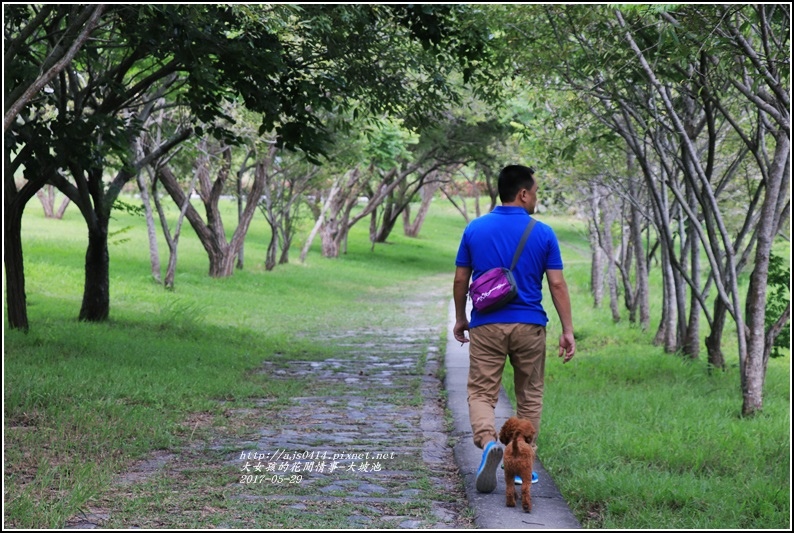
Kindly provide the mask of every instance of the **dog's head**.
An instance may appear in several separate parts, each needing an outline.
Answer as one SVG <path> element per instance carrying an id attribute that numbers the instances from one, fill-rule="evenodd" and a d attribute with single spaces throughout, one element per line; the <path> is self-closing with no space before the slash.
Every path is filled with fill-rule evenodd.
<path id="1" fill-rule="evenodd" d="M 537 433 L 533 425 L 529 420 L 520 418 L 514 416 L 509 418 L 501 428 L 499 438 L 502 444 L 506 445 L 516 438 L 522 438 L 529 444 Z"/>

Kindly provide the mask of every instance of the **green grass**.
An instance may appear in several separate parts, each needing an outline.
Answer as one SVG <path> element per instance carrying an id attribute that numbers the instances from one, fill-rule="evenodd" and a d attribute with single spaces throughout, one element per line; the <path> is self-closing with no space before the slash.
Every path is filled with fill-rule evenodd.
<path id="1" fill-rule="evenodd" d="M 709 373 L 703 347 L 700 360 L 687 360 L 651 345 L 661 310 L 653 304 L 651 326 L 647 333 L 628 323 L 625 309 L 622 322 L 614 325 L 606 301 L 602 309 L 594 309 L 589 291 L 589 267 L 585 241 L 569 221 L 552 222 L 560 233 L 572 302 L 578 354 L 566 365 L 556 356 L 560 325 L 547 293 L 544 299 L 550 317 L 543 416 L 537 454 L 585 527 L 616 529 L 769 529 L 790 527 L 790 355 L 770 360 L 764 392 L 764 412 L 751 419 L 740 419 L 741 399 L 734 327 L 726 328 L 724 347 L 728 370 Z M 513 403 L 512 368 L 507 364 L 504 382 Z"/>
<path id="2" fill-rule="evenodd" d="M 44 220 L 35 201 L 28 206 L 22 229 L 31 332 L 4 332 L 5 520 L 8 527 L 63 527 L 64 520 L 104 496 L 114 477 L 154 450 L 177 450 L 186 442 L 208 438 L 223 420 L 223 410 L 251 407 L 255 398 L 268 397 L 274 410 L 305 389 L 305 383 L 272 379 L 253 370 L 265 360 L 319 359 L 337 354 L 326 336 L 361 328 L 398 325 L 405 318 L 394 310 L 404 296 L 418 286 L 451 289 L 455 251 L 465 222 L 449 207 L 440 203 L 433 208 L 419 239 L 406 239 L 399 232 L 371 253 L 365 222 L 353 229 L 347 254 L 335 260 L 322 259 L 316 242 L 305 265 L 294 262 L 266 273 L 263 263 L 269 231 L 257 215 L 246 242 L 246 268 L 228 279 L 209 279 L 206 254 L 190 228 L 185 225 L 173 293 L 152 282 L 142 219 L 118 213 L 110 231 L 133 227 L 111 239 L 111 319 L 104 325 L 77 322 L 82 293 L 86 230 L 78 211 L 70 207 L 64 221 Z M 790 509 L 790 356 L 769 362 L 763 414 L 747 421 L 737 417 L 741 400 L 735 357 L 726 372 L 708 373 L 702 361 L 686 362 L 651 345 L 653 330 L 645 333 L 626 323 L 612 324 L 608 309 L 594 310 L 588 294 L 589 258 L 579 224 L 572 219 L 546 217 L 562 240 L 568 282 L 573 298 L 579 354 L 565 366 L 553 354 L 560 328 L 551 308 L 545 405 L 539 454 L 581 521 L 590 528 L 786 528 Z M 276 506 L 254 516 L 250 502 L 223 499 L 220 486 L 199 495 L 180 523 L 157 523 L 157 513 L 167 514 L 172 504 L 189 502 L 189 494 L 153 502 L 147 493 L 134 494 L 128 512 L 134 516 L 136 507 L 152 519 L 151 526 L 187 527 L 212 523 L 213 509 L 228 508 L 240 516 L 240 522 L 216 524 L 225 527 L 330 527 L 338 517 L 362 512 L 352 505 L 327 506 L 316 513 Z M 412 320 L 446 320 L 445 310 L 416 308 Z M 188 493 L 219 474 L 208 467 L 207 473 L 185 481 Z M 416 508 L 395 509 L 393 514 L 411 516 L 426 512 L 418 502 Z M 178 481 L 152 479 L 173 491 Z M 362 521 L 362 527 L 394 527 L 387 524 Z M 726 354 L 731 354 L 731 331 L 726 331 Z M 659 308 L 654 305 L 651 329 L 657 325 Z M 295 260 L 303 243 L 298 239 L 291 259 Z M 248 429 L 241 420 L 234 430 L 244 434 Z M 416 402 L 415 393 L 408 391 L 404 402 Z M 230 205 L 225 219 L 234 220 Z M 212 423 L 198 424 L 205 415 Z"/>

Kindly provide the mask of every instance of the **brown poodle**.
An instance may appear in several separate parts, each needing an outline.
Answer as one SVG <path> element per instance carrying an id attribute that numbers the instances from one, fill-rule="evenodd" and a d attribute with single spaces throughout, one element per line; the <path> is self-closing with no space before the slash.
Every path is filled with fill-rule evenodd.
<path id="1" fill-rule="evenodd" d="M 527 513 L 531 511 L 532 505 L 530 491 L 535 453 L 530 443 L 536 434 L 536 430 L 529 420 L 519 418 L 514 416 L 509 418 L 502 427 L 500 433 L 500 441 L 505 445 L 504 454 L 504 470 L 506 486 L 506 506 L 516 507 L 515 476 L 520 476 L 523 482 L 521 488 L 521 498 L 523 510 Z"/>

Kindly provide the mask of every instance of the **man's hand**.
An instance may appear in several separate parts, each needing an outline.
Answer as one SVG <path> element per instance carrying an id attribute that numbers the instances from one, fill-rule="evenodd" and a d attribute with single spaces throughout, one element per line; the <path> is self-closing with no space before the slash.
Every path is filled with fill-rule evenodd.
<path id="1" fill-rule="evenodd" d="M 465 319 L 458 319 L 455 324 L 453 328 L 453 332 L 455 339 L 463 344 L 469 342 L 469 340 L 464 333 L 469 330 L 469 321 Z"/>
<path id="2" fill-rule="evenodd" d="M 467 297 L 469 282 L 472 273 L 472 269 L 468 267 L 456 267 L 455 275 L 453 285 L 453 296 L 455 311 L 456 322 L 453 328 L 453 332 L 455 339 L 463 344 L 469 342 L 464 333 L 469 330 L 469 322 L 466 311 L 467 305 Z"/>
<path id="3" fill-rule="evenodd" d="M 575 341 L 573 333 L 564 333 L 560 336 L 559 345 L 559 357 L 564 357 L 563 363 L 566 363 L 571 360 L 575 353 L 576 346 L 575 345 Z"/>
<path id="4" fill-rule="evenodd" d="M 573 331 L 571 304 L 567 286 L 563 274 L 562 270 L 554 270 L 550 269 L 545 271 L 552 299 L 559 316 L 563 331 L 559 343 L 559 356 L 564 358 L 563 362 L 566 363 L 575 355 L 575 341 Z"/>

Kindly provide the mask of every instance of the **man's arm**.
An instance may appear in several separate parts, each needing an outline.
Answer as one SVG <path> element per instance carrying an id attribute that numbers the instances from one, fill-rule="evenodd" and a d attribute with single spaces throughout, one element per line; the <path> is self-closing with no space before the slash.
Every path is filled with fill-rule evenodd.
<path id="1" fill-rule="evenodd" d="M 546 274 L 552 299 L 560 319 L 562 326 L 562 333 L 559 344 L 559 356 L 564 356 L 564 362 L 568 362 L 575 354 L 575 343 L 573 329 L 572 314 L 570 298 L 566 282 L 564 278 L 562 270 L 547 270 Z"/>
<path id="2" fill-rule="evenodd" d="M 456 322 L 453 328 L 453 333 L 456 340 L 462 343 L 469 342 L 464 333 L 469 329 L 469 322 L 466 313 L 467 296 L 472 269 L 469 267 L 456 267 L 455 275 L 453 285 L 453 297 L 455 308 Z"/>

